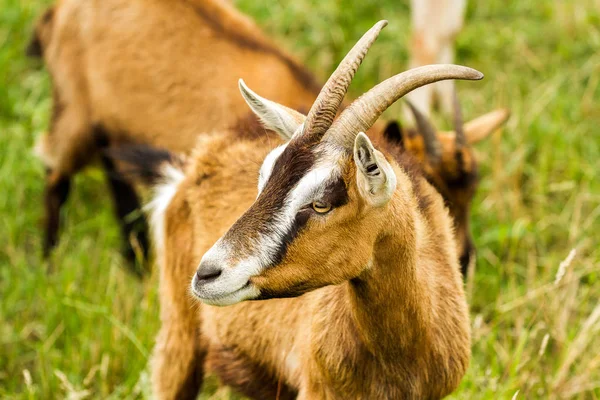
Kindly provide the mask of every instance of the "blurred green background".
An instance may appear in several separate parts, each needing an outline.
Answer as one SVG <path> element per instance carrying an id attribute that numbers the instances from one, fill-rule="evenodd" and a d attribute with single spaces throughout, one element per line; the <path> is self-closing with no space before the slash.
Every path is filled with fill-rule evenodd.
<path id="1" fill-rule="evenodd" d="M 489 0 L 484 2 L 469 1 L 464 29 L 457 39 L 457 62 L 483 71 L 487 78 L 479 83 L 457 83 L 466 119 L 500 106 L 510 107 L 512 116 L 504 130 L 478 146 L 482 167 L 482 183 L 473 207 L 473 233 L 479 252 L 475 279 L 467 284 L 473 325 L 473 359 L 468 373 L 453 399 L 556 398 L 600 399 L 600 152 L 600 1 L 519 0 L 515 1 Z M 101 172 L 92 170 L 78 176 L 67 207 L 61 243 L 50 264 L 40 261 L 43 167 L 30 151 L 36 135 L 47 127 L 51 102 L 49 79 L 41 64 L 24 58 L 24 49 L 31 34 L 33 21 L 50 2 L 45 0 L 0 0 L 0 398 L 146 398 L 148 391 L 147 361 L 158 326 L 157 276 L 142 283 L 123 271 L 117 223 L 113 219 L 108 195 Z M 255 18 L 261 27 L 324 79 L 358 37 L 379 18 L 391 21 L 369 54 L 350 90 L 354 96 L 406 67 L 410 26 L 408 1 L 386 0 L 356 2 L 299 0 L 292 2 L 236 0 L 238 8 Z M 577 250 L 562 279 L 555 284 L 557 270 L 572 249 Z M 214 382 L 208 384 L 202 398 L 229 399 L 228 391 L 214 392 Z M 397 106 L 387 116 L 400 116 Z"/>

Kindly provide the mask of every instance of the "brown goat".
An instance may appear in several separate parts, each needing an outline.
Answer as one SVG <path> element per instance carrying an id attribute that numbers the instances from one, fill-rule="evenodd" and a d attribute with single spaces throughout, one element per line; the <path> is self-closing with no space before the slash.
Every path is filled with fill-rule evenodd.
<path id="1" fill-rule="evenodd" d="M 188 152 L 194 145 L 197 134 L 232 125 L 246 112 L 234 83 L 241 76 L 262 93 L 277 101 L 297 109 L 308 109 L 318 93 L 319 86 L 307 71 L 268 41 L 250 21 L 229 5 L 218 1 L 130 1 L 115 0 L 89 3 L 62 0 L 40 17 L 27 53 L 44 57 L 54 83 L 54 107 L 49 133 L 41 137 L 37 148 L 48 169 L 45 199 L 46 219 L 44 254 L 48 254 L 57 241 L 60 208 L 67 198 L 72 175 L 95 159 L 101 157 L 126 243 L 126 254 L 131 261 L 136 257 L 130 242 L 138 244 L 145 257 L 148 247 L 143 220 L 136 227 L 127 216 L 139 207 L 138 197 L 130 184 L 122 178 L 109 158 L 101 156 L 100 151 L 104 146 L 127 143 L 149 144 L 176 152 Z M 444 163 L 430 163 L 425 170 L 428 178 L 442 193 L 454 218 L 461 246 L 459 253 L 465 271 L 472 249 L 468 228 L 469 204 L 477 183 L 475 163 L 472 169 L 461 169 L 453 152 L 452 135 L 440 134 L 438 139 L 442 144 Z M 427 154 L 423 152 L 423 140 L 414 128 L 404 132 L 393 121 L 390 125 L 380 124 L 370 131 L 385 135 L 387 140 L 417 152 L 420 162 L 428 162 Z M 488 118 L 486 125 L 478 124 L 476 134 L 480 139 L 493 131 L 503 120 Z M 446 176 L 471 185 L 464 188 L 455 186 L 449 191 Z M 468 139 L 472 136 L 467 125 L 465 131 Z M 462 150 L 471 154 L 471 148 L 467 146 Z M 457 171 L 464 177 L 458 180 Z M 430 134 L 428 141 L 436 140 Z M 186 60 L 177 64 L 174 60 Z"/>
<path id="2" fill-rule="evenodd" d="M 225 383 L 254 398 L 391 398 L 441 398 L 456 388 L 467 367 L 470 354 L 468 314 L 459 271 L 451 219 L 438 192 L 426 180 L 412 157 L 400 151 L 384 154 L 375 149 L 366 135 L 358 132 L 367 131 L 386 108 L 411 89 L 443 79 L 481 79 L 481 73 L 460 66 L 428 66 L 395 76 L 362 96 L 333 121 L 343 96 L 361 60 L 384 23 L 379 23 L 361 39 L 333 74 L 306 117 L 260 97 L 241 85 L 245 99 L 267 128 L 290 141 L 273 149 L 274 138 L 245 128 L 203 135 L 183 170 L 159 157 L 149 176 L 158 179 L 152 220 L 161 256 L 161 328 L 153 358 L 153 384 L 159 399 L 195 398 L 206 366 Z M 199 265 L 191 286 L 193 294 L 207 304 L 232 306 L 225 308 L 201 305 L 198 315 L 190 306 L 187 288 L 193 267 Z M 149 164 L 152 153 L 129 153 L 129 162 Z M 234 304 L 251 298 L 264 301 Z M 258 196 L 253 178 L 258 175 Z"/>

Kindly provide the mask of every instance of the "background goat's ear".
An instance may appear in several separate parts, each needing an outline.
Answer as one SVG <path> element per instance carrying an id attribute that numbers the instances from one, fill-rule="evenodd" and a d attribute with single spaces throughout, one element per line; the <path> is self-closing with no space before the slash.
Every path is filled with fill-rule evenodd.
<path id="1" fill-rule="evenodd" d="M 474 119 L 466 123 L 464 127 L 465 135 L 469 144 L 474 144 L 486 138 L 503 124 L 506 122 L 510 115 L 510 111 L 507 109 L 497 109 Z"/>
<path id="2" fill-rule="evenodd" d="M 239 85 L 240 91 L 246 102 L 267 129 L 272 130 L 279 134 L 285 140 L 289 140 L 300 126 L 302 125 L 306 117 L 301 113 L 279 104 L 261 97 L 247 87 L 243 80 L 239 79 Z"/>
<path id="3" fill-rule="evenodd" d="M 396 187 L 396 175 L 391 166 L 382 154 L 374 148 L 370 140 L 365 133 L 360 132 L 355 139 L 354 150 L 354 160 L 357 167 L 357 182 L 358 188 L 362 196 L 370 203 L 374 206 L 383 206 L 390 200 Z"/>

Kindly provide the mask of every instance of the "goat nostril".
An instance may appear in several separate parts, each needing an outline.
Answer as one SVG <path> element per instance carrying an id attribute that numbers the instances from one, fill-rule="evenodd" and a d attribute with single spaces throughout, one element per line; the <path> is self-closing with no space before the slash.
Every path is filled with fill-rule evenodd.
<path id="1" fill-rule="evenodd" d="M 196 276 L 198 282 L 204 284 L 208 283 L 215 280 L 221 275 L 222 271 L 220 268 L 212 265 L 205 266 L 201 266 L 197 271 Z"/>

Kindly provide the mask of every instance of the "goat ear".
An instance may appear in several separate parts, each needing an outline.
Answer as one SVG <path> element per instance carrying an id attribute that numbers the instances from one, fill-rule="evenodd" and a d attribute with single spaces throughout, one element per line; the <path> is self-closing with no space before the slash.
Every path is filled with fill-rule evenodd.
<path id="1" fill-rule="evenodd" d="M 360 132 L 355 139 L 354 148 L 354 161 L 357 167 L 357 183 L 359 191 L 364 198 L 371 204 L 377 207 L 385 205 L 391 198 L 395 190 L 397 181 L 395 173 L 383 154 L 375 149 L 370 140 L 365 133 Z"/>
<path id="2" fill-rule="evenodd" d="M 265 127 L 276 132 L 285 140 L 289 140 L 303 123 L 306 117 L 301 113 L 279 104 L 261 97 L 247 87 L 244 81 L 240 78 L 239 83 L 240 91 L 246 102 L 252 110 L 258 117 Z"/>
<path id="3" fill-rule="evenodd" d="M 470 145 L 476 143 L 486 138 L 504 123 L 505 123 L 510 115 L 510 111 L 507 109 L 498 109 L 473 119 L 464 125 L 464 130 L 467 141 Z"/>

